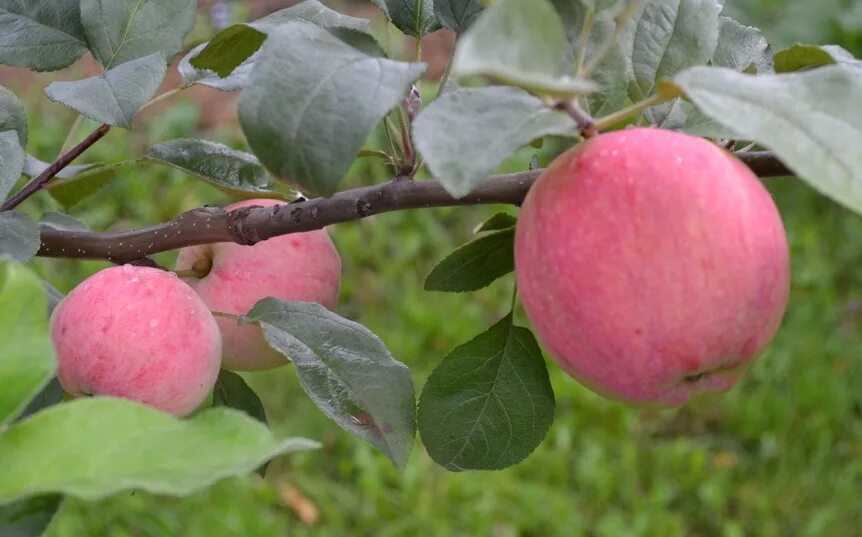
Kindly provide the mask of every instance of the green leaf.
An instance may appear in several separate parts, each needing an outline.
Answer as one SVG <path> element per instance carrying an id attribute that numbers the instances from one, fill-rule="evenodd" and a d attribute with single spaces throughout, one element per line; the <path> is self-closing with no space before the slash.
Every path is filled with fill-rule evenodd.
<path id="1" fill-rule="evenodd" d="M 203 43 L 192 49 L 187 55 L 182 58 L 177 67 L 183 81 L 183 87 L 188 87 L 194 84 L 201 84 L 222 91 L 238 91 L 245 87 L 255 59 L 254 53 L 247 57 L 226 76 L 224 77 L 209 69 L 199 69 L 193 66 L 191 61 L 199 56 L 203 50 L 207 47 L 207 43 Z M 230 65 L 234 62 L 226 62 Z"/>
<path id="2" fill-rule="evenodd" d="M 435 15 L 434 6 L 434 0 L 372 0 L 372 2 L 380 8 L 397 28 L 405 34 L 415 37 L 421 38 L 428 34 L 433 32 L 440 28 L 440 23 Z"/>
<path id="3" fill-rule="evenodd" d="M 0 64 L 29 68 L 38 71 L 51 71 L 67 67 L 78 59 L 87 51 L 86 40 L 81 22 L 78 1 L 70 0 L 0 0 Z"/>
<path id="4" fill-rule="evenodd" d="M 46 95 L 53 101 L 61 103 L 98 122 L 130 129 L 135 115 L 146 102 L 154 96 L 165 76 L 167 66 L 161 52 L 121 64 L 99 76 L 71 82 L 52 82 L 45 90 Z"/>
<path id="5" fill-rule="evenodd" d="M 4 87 L 0 85 L 0 133 L 11 130 L 17 133 L 19 142 L 22 148 L 26 148 L 27 140 L 27 119 L 25 107 L 15 94 Z M 0 44 L 0 50 L 2 50 L 2 44 Z"/>
<path id="6" fill-rule="evenodd" d="M 676 131 L 698 136 L 716 139 L 734 137 L 733 131 L 717 123 L 690 102 L 682 99 L 676 99 L 651 108 L 645 112 L 644 116 L 651 124 L 663 129 Z"/>
<path id="7" fill-rule="evenodd" d="M 270 35 L 252 72 L 250 84 L 242 93 L 239 104 L 239 114 L 243 130 L 253 151 L 275 176 L 297 183 L 301 189 L 326 196 L 334 193 L 375 124 L 403 100 L 412 84 L 425 71 L 425 65 L 401 62 L 369 56 L 342 42 L 320 27 L 305 23 L 292 22 L 281 26 Z"/>
<path id="8" fill-rule="evenodd" d="M 88 225 L 69 215 L 57 212 L 48 212 L 43 214 L 38 224 L 40 228 L 45 228 L 63 231 L 87 232 L 91 230 Z"/>
<path id="9" fill-rule="evenodd" d="M 717 46 L 714 52 L 711 64 L 718 67 L 725 67 L 740 71 L 746 71 L 753 67 L 758 72 L 764 73 L 770 70 L 771 61 L 768 42 L 760 30 L 756 28 L 745 26 L 729 17 L 720 17 L 720 28 Z"/>
<path id="10" fill-rule="evenodd" d="M 272 198 L 284 197 L 273 190 L 274 184 L 272 178 L 253 155 L 233 149 L 223 144 L 199 139 L 176 139 L 153 146 L 147 154 L 146 158 L 153 161 L 167 164 L 182 171 L 196 176 L 229 193 L 251 198 L 267 197 Z"/>
<path id="11" fill-rule="evenodd" d="M 825 195 L 857 212 L 862 212 L 862 124 L 862 78 L 851 69 L 841 66 L 828 66 L 816 70 L 790 74 L 750 76 L 723 68 L 693 68 L 678 75 L 674 82 L 702 112 L 735 134 L 737 139 L 751 140 L 770 150 L 797 175 Z"/>
<path id="12" fill-rule="evenodd" d="M 293 21 L 307 22 L 334 31 L 344 30 L 357 32 L 374 41 L 369 35 L 369 21 L 344 15 L 325 6 L 316 0 L 307 0 L 292 7 L 280 10 L 251 23 L 232 25 L 218 34 L 197 53 L 189 54 L 189 68 L 212 73 L 224 78 L 241 69 L 249 71 L 254 60 L 252 56 L 260 49 L 269 34 L 280 25 Z M 236 76 L 228 86 L 244 85 L 247 81 L 247 74 Z M 344 35 L 349 43 L 351 37 L 357 40 L 356 34 Z M 189 84 L 184 74 L 184 83 Z"/>
<path id="13" fill-rule="evenodd" d="M 40 236 L 38 227 L 26 214 L 8 211 L 0 212 L 0 261 L 4 258 L 11 259 L 24 263 L 30 260 L 37 252 L 40 246 Z"/>
<path id="14" fill-rule="evenodd" d="M 39 393 L 32 398 L 24 410 L 20 414 L 16 420 L 20 421 L 44 409 L 61 403 L 64 397 L 65 393 L 56 376 L 50 380 L 42 389 Z"/>
<path id="15" fill-rule="evenodd" d="M 858 60 L 848 51 L 840 46 L 832 45 L 819 46 L 815 45 L 797 44 L 775 54 L 775 71 L 779 73 L 788 73 L 828 65 L 841 64 L 862 71 L 862 61 Z"/>
<path id="16" fill-rule="evenodd" d="M 430 291 L 460 292 L 473 291 L 486 287 L 499 278 L 514 270 L 514 228 L 509 228 L 482 236 L 457 249 L 439 263 L 425 279 L 424 289 Z"/>
<path id="17" fill-rule="evenodd" d="M 631 62 L 629 95 L 635 101 L 642 100 L 653 93 L 659 81 L 670 78 L 689 67 L 706 64 L 712 59 L 718 43 L 720 8 L 714 0 L 675 0 L 661 1 L 650 0 L 641 7 L 621 37 L 621 44 Z"/>
<path id="18" fill-rule="evenodd" d="M 497 231 L 512 228 L 517 224 L 517 218 L 505 212 L 498 212 L 488 219 L 483 223 L 476 227 L 473 233 L 480 233 L 492 231 Z"/>
<path id="19" fill-rule="evenodd" d="M 21 176 L 24 166 L 26 155 L 20 144 L 18 134 L 13 130 L 8 130 L 0 133 L 0 200 L 5 199 Z"/>
<path id="20" fill-rule="evenodd" d="M 81 201 L 101 190 L 115 178 L 117 169 L 138 162 L 136 161 L 128 161 L 112 164 L 93 164 L 68 167 L 58 174 L 56 179 L 49 183 L 47 189 L 50 195 L 67 210 L 73 207 Z M 33 159 L 31 172 L 38 172 L 29 175 L 38 175 L 42 163 Z"/>
<path id="21" fill-rule="evenodd" d="M 43 280 L 42 284 L 46 294 L 48 313 L 50 317 L 50 315 L 59 303 L 63 299 L 65 295 L 58 290 L 52 285 L 48 282 Z"/>
<path id="22" fill-rule="evenodd" d="M 0 505 L 0 534 L 4 537 L 39 537 L 44 533 L 59 509 L 62 501 L 62 496 L 56 495 L 34 497 L 7 505 Z"/>
<path id="23" fill-rule="evenodd" d="M 502 469 L 522 461 L 541 443 L 553 421 L 555 401 L 546 366 L 536 339 L 528 329 L 512 325 L 511 314 L 471 341 L 454 349 L 432 373 L 423 389 L 418 410 L 419 430 L 429 455 L 439 464 L 452 471 Z"/>
<path id="24" fill-rule="evenodd" d="M 277 440 L 265 426 L 241 412 L 223 408 L 206 410 L 189 420 L 180 420 L 151 408 L 121 399 L 96 397 L 81 399 L 52 407 L 9 427 L 0 437 L 0 467 L 5 468 L 0 477 L 0 504 L 45 493 L 65 493 L 89 500 L 95 500 L 124 490 L 139 489 L 158 494 L 185 495 L 210 485 L 225 477 L 247 474 L 264 462 L 280 454 L 316 448 L 316 443 L 303 439 Z M 27 453 L 27 464 L 21 464 L 22 453 Z"/>
<path id="25" fill-rule="evenodd" d="M 567 41 L 563 25 L 559 17 L 547 0 L 498 0 L 482 14 L 473 26 L 461 38 L 453 60 L 453 73 L 459 76 L 483 76 L 500 83 L 520 87 L 536 94 L 558 97 L 571 97 L 588 93 L 596 89 L 592 82 L 567 75 L 569 68 L 566 58 Z"/>
<path id="26" fill-rule="evenodd" d="M 195 23 L 196 0 L 80 0 L 81 18 L 92 54 L 107 70 L 127 62 L 159 53 L 168 60 L 182 49 L 184 39 Z"/>
<path id="27" fill-rule="evenodd" d="M 484 7 L 475 0 L 434 0 L 434 8 L 438 21 L 445 27 L 456 32 L 461 33 L 468 29 L 475 21 L 481 13 Z"/>
<path id="28" fill-rule="evenodd" d="M 48 331 L 48 318 L 45 292 L 38 278 L 23 266 L 6 262 L 0 266 L 0 337 L 0 384 L 0 432 L 4 425 L 17 417 L 52 378 L 55 368 L 54 352 Z"/>
<path id="29" fill-rule="evenodd" d="M 268 298 L 259 302 L 240 322 L 260 322 L 265 337 L 271 346 L 288 358 L 295 366 L 304 390 L 322 411 L 344 429 L 364 439 L 388 456 L 398 467 L 403 467 L 412 447 L 415 434 L 415 404 L 413 384 L 407 367 L 393 358 L 381 340 L 360 324 L 340 317 L 315 303 L 285 302 Z"/>
<path id="30" fill-rule="evenodd" d="M 425 159 L 431 172 L 454 197 L 463 197 L 479 185 L 516 151 L 536 138 L 547 135 L 573 135 L 578 130 L 574 120 L 565 113 L 549 109 L 541 100 L 517 88 L 501 87 L 488 87 L 456 90 L 445 94 L 426 108 L 415 121 L 413 130 L 416 147 Z"/>
<path id="31" fill-rule="evenodd" d="M 246 383 L 242 377 L 235 373 L 225 370 L 221 370 L 213 392 L 213 406 L 217 407 L 222 406 L 242 411 L 262 423 L 268 424 L 264 408 L 258 396 Z"/>

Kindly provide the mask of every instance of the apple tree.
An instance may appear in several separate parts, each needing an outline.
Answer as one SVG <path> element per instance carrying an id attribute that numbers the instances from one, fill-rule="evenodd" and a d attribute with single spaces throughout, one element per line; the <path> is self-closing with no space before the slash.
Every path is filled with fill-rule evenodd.
<path id="1" fill-rule="evenodd" d="M 553 424 L 555 402 L 542 345 L 555 366 L 601 394 L 633 404 L 681 405 L 693 394 L 731 389 L 778 329 L 787 301 L 789 266 L 781 217 L 758 178 L 794 176 L 851 210 L 862 213 L 862 62 L 836 45 L 801 44 L 775 51 L 761 32 L 724 15 L 722 0 L 373 0 L 395 28 L 418 43 L 437 30 L 457 33 L 457 45 L 436 91 L 419 91 L 427 64 L 386 51 L 366 20 L 342 14 L 315 0 L 308 0 L 255 21 L 232 25 L 188 51 L 183 45 L 196 20 L 194 0 L 0 0 L 0 64 L 44 72 L 61 70 L 88 54 L 102 67 L 97 77 L 50 82 L 43 94 L 101 125 L 77 144 L 66 143 L 57 157 L 31 153 L 25 108 L 15 93 L 0 89 L 0 534 L 40 535 L 66 494 L 90 500 L 131 489 L 183 496 L 229 476 L 261 471 L 273 457 L 318 446 L 312 439 L 276 437 L 269 429 L 263 403 L 237 372 L 292 365 L 306 393 L 326 416 L 403 467 L 418 434 L 430 457 L 451 471 L 504 469 L 530 456 Z M 494 284 L 512 288 L 512 312 L 448 353 L 423 386 L 416 388 L 408 368 L 372 331 L 336 312 L 341 261 L 326 227 L 386 212 L 481 204 L 513 206 L 477 226 L 475 238 L 441 261 L 424 282 L 427 292 L 468 293 Z M 169 165 L 245 201 L 224 208 L 202 207 L 145 228 L 124 232 L 92 231 L 70 214 L 48 213 L 36 221 L 19 208 L 33 196 L 50 195 L 69 208 L 130 165 Z M 240 94 L 236 114 L 248 144 L 245 149 L 199 139 L 156 140 L 132 162 L 74 163 L 112 129 L 131 129 L 136 114 L 158 100 L 196 85 Z M 107 267 L 63 297 L 26 264 L 34 257 L 104 260 Z M 545 170 L 532 163 L 519 173 L 494 175 L 504 161 L 520 148 L 552 138 L 571 147 Z M 356 189 L 342 183 L 356 159 L 382 159 L 392 172 L 388 181 Z M 151 255 L 181 249 L 177 267 L 159 267 Z M 182 86 L 157 95 L 168 69 L 178 69 Z M 386 133 L 381 147 L 367 143 L 373 130 Z M 519 301 L 527 313 L 523 323 L 514 321 Z"/>

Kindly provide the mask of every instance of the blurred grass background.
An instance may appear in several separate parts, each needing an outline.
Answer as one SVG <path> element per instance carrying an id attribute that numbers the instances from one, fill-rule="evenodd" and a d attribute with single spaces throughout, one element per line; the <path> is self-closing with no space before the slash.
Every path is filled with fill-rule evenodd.
<path id="1" fill-rule="evenodd" d="M 678 411 L 659 412 L 636 410 L 596 397 L 549 364 L 558 403 L 556 420 L 546 440 L 524 463 L 504 472 L 452 474 L 434 465 L 418 443 L 405 471 L 396 471 L 384 457 L 335 426 L 304 396 L 290 367 L 245 376 L 261 395 L 276 433 L 320 439 L 324 449 L 274 461 L 265 480 L 255 477 L 228 480 L 208 490 L 181 500 L 131 492 L 95 504 L 68 499 L 49 530 L 50 537 L 393 536 L 727 536 L 862 536 L 862 342 L 862 219 L 821 198 L 799 181 L 780 179 L 768 182 L 785 219 L 793 255 L 792 302 L 779 335 L 742 384 L 727 396 L 701 400 Z M 471 236 L 472 227 L 499 208 L 479 207 L 395 213 L 330 228 L 344 261 L 340 314 L 360 321 L 379 335 L 397 358 L 411 365 L 418 390 L 429 372 L 449 350 L 473 337 L 504 314 L 512 283 L 511 276 L 478 293 L 455 295 L 422 292 L 422 281 L 434 263 Z M 175 171 L 146 167 L 124 169 L 117 180 L 70 212 L 98 230 L 128 229 L 167 220 L 202 203 L 224 204 L 228 197 Z M 763 27 L 773 42 L 783 45 L 796 41 L 841 44 L 862 55 L 862 10 L 857 3 L 839 0 L 727 0 L 728 7 L 742 21 Z M 86 155 L 89 161 L 116 162 L 141 154 L 151 142 L 197 135 L 243 147 L 241 132 L 230 122 L 200 133 L 196 126 L 207 123 L 200 101 L 181 96 L 159 115 L 143 121 L 133 133 L 115 131 Z M 52 77 L 41 75 L 25 94 L 30 106 L 31 152 L 46 160 L 55 155 L 74 117 L 68 110 L 47 102 L 39 91 Z M 44 277 L 65 292 L 105 263 L 39 260 L 34 264 Z M 367 159 L 356 164 L 347 183 L 352 186 L 387 180 L 387 170 Z M 34 214 L 60 208 L 44 193 L 25 207 Z M 506 169 L 525 169 L 532 153 L 526 150 L 507 162 Z M 544 165 L 553 156 L 554 143 L 539 154 Z M 159 261 L 171 265 L 173 253 L 159 255 Z"/>

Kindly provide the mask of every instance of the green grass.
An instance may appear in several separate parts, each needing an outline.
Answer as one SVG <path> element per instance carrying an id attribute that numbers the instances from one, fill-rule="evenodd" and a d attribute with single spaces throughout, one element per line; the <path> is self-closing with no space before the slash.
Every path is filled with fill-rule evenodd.
<path id="1" fill-rule="evenodd" d="M 278 435 L 300 435 L 323 441 L 323 450 L 275 460 L 265 480 L 254 476 L 225 482 L 182 500 L 129 492 L 94 504 L 68 498 L 49 531 L 50 537 L 389 536 L 720 536 L 855 536 L 862 526 L 862 333 L 862 219 L 821 198 L 803 184 L 789 179 L 769 182 L 785 220 L 793 255 L 792 301 L 780 333 L 739 387 L 725 396 L 699 400 L 681 410 L 661 412 L 631 409 L 591 394 L 548 362 L 558 403 L 556 420 L 546 440 L 524 463 L 503 472 L 448 473 L 431 462 L 418 442 L 405 470 L 397 472 L 385 458 L 326 419 L 303 394 L 291 368 L 246 376 L 262 397 Z M 448 350 L 478 334 L 504 314 L 512 283 L 511 276 L 480 292 L 460 295 L 423 292 L 421 282 L 435 262 L 470 236 L 473 226 L 498 208 L 437 209 L 384 215 L 330 229 L 345 262 L 340 314 L 360 321 L 381 336 L 396 357 L 410 365 L 418 388 Z M 202 203 L 224 204 L 228 198 L 211 188 L 172 171 L 149 167 L 124 171 L 117 181 L 71 212 L 98 229 L 126 229 L 165 220 Z M 144 152 L 148 141 L 195 135 L 196 107 L 186 102 L 132 135 L 115 131 L 87 156 L 93 160 L 119 161 Z M 33 150 L 45 160 L 55 153 L 72 118 L 62 107 L 41 102 L 31 115 Z M 38 271 L 64 291 L 105 263 L 37 260 Z M 317 523 L 306 526 L 281 498 L 284 487 L 294 487 L 317 507 Z M 365 161 L 352 171 L 351 185 L 382 180 L 386 172 Z M 32 214 L 59 208 L 45 194 L 25 206 Z M 237 131 L 209 133 L 208 137 L 237 142 Z M 525 167 L 529 153 L 512 160 L 511 167 Z M 158 259 L 169 265 L 173 254 L 163 254 Z"/>

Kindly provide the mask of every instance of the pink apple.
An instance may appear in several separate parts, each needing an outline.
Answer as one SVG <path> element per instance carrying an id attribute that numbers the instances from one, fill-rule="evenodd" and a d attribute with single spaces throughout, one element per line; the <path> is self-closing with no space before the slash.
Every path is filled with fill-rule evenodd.
<path id="1" fill-rule="evenodd" d="M 51 320 L 51 334 L 58 360 L 58 378 L 65 391 L 74 396 L 87 395 L 114 396 L 130 399 L 178 416 L 188 415 L 205 400 L 215 383 L 220 367 L 221 339 L 216 322 L 206 306 L 185 283 L 171 273 L 156 269 L 126 265 L 102 270 L 77 286 L 54 310 Z"/>
<path id="2" fill-rule="evenodd" d="M 332 309 L 337 302 L 341 268 L 341 259 L 325 229 L 280 236 L 249 246 L 227 243 L 188 247 L 181 250 L 176 265 L 177 272 L 193 270 L 207 274 L 199 279 L 191 278 L 187 280 L 212 311 L 233 314 L 246 314 L 260 299 L 274 297 L 282 300 L 315 302 Z M 259 327 L 252 325 L 239 325 L 232 319 L 217 318 L 223 337 L 223 364 L 226 369 L 248 371 L 270 369 L 287 363 L 286 359 L 267 344 Z M 258 199 L 233 204 L 225 208 L 229 210 L 253 206 L 267 207 L 282 203 L 274 200 Z"/>
<path id="3" fill-rule="evenodd" d="M 756 176 L 735 157 L 706 140 L 659 129 L 631 129 L 598 136 L 559 157 L 529 191 L 517 226 L 515 252 L 517 281 L 524 307 L 539 336 L 557 361 L 575 378 L 600 393 L 629 402 L 677 406 L 698 392 L 721 392 L 732 388 L 778 330 L 789 295 L 789 254 L 785 232 L 774 202 Z"/>

